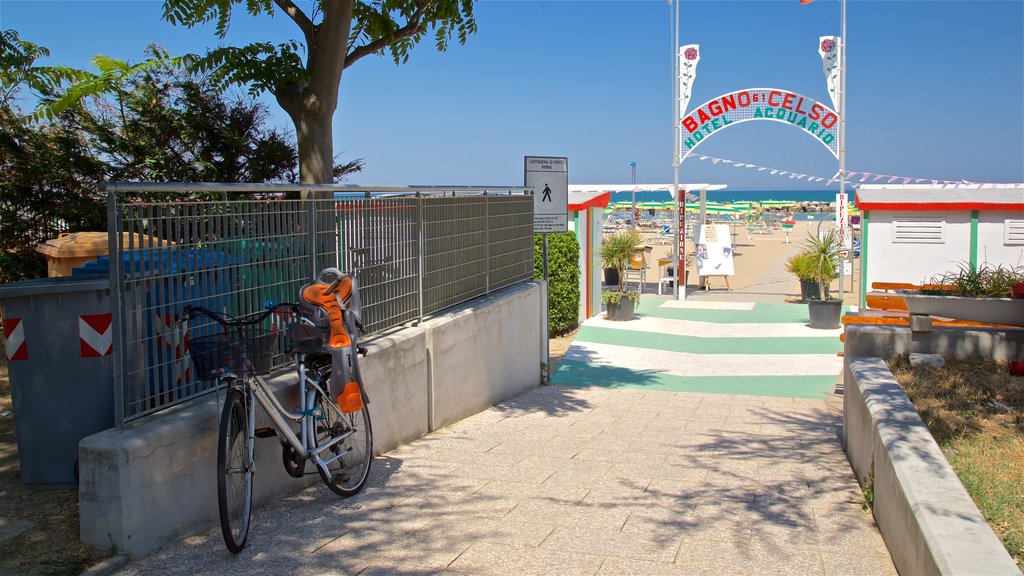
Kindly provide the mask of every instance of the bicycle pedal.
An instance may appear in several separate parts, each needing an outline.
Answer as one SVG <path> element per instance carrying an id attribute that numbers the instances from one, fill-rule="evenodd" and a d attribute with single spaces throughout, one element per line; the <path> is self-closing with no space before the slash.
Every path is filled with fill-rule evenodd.
<path id="1" fill-rule="evenodd" d="M 368 352 L 367 348 L 359 346 L 358 348 L 357 346 L 357 353 L 362 356 L 365 357 L 367 356 Z"/>
<path id="2" fill-rule="evenodd" d="M 260 428 L 256 428 L 254 432 L 255 437 L 260 438 L 268 438 L 277 436 L 277 433 L 275 429 L 268 427 L 264 427 Z"/>

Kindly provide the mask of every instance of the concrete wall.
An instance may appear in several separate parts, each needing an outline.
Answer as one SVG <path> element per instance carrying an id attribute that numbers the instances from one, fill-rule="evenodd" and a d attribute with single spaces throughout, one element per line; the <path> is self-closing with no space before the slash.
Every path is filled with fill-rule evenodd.
<path id="1" fill-rule="evenodd" d="M 883 360 L 896 354 L 913 352 L 936 353 L 949 357 L 1004 360 L 1017 358 L 1024 353 L 1024 330 L 963 330 L 937 329 L 930 333 L 913 333 L 906 327 L 848 325 L 846 329 L 844 352 L 844 410 L 843 445 L 858 480 L 863 484 L 871 478 L 874 496 L 873 514 L 898 571 L 904 574 L 1020 574 L 1014 563 L 961 484 L 925 425 Z"/>
<path id="2" fill-rule="evenodd" d="M 989 329 L 970 330 L 947 328 L 936 328 L 931 332 L 913 333 L 908 326 L 851 325 L 845 327 L 844 354 L 848 357 L 858 356 L 888 358 L 896 355 L 914 352 L 934 354 L 967 359 L 992 359 L 1002 361 L 1016 360 L 1024 356 L 1024 329 L 1011 330 Z"/>
<path id="3" fill-rule="evenodd" d="M 542 283 L 517 285 L 461 306 L 422 324 L 370 341 L 368 356 L 360 361 L 368 391 L 375 452 L 383 453 L 439 427 L 470 415 L 540 383 L 543 318 L 540 312 L 545 291 Z M 218 525 L 215 466 L 219 410 L 216 398 L 203 398 L 128 424 L 123 432 L 110 429 L 88 437 L 79 444 L 81 540 L 100 549 L 115 548 L 136 558 L 185 536 L 201 533 Z M 276 440 L 257 440 L 257 461 L 261 463 L 254 485 L 257 505 L 302 488 L 320 479 L 316 473 L 300 480 L 287 476 L 281 465 L 281 446 Z M 295 373 L 287 370 L 269 382 L 285 407 L 294 406 Z M 257 426 L 270 425 L 266 416 L 258 409 Z M 437 415 L 431 428 L 431 413 Z"/>
<path id="4" fill-rule="evenodd" d="M 949 465 L 927 428 L 882 359 L 846 356 L 844 399 L 844 434 L 848 457 L 855 472 L 862 484 L 873 475 L 873 515 L 900 574 L 1020 574 L 1015 563 L 977 508 Z"/>

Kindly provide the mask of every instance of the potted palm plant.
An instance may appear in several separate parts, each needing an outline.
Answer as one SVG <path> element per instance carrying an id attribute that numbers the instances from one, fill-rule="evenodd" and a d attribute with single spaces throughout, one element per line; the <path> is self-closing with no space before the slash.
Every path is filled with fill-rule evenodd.
<path id="1" fill-rule="evenodd" d="M 639 291 L 625 289 L 625 271 L 629 264 L 631 255 L 637 250 L 642 249 L 642 235 L 634 229 L 620 231 L 603 240 L 601 247 L 602 267 L 615 269 L 617 273 L 617 289 L 607 290 L 602 291 L 602 301 L 607 307 L 607 320 L 633 320 L 634 308 L 639 299 Z"/>
<path id="2" fill-rule="evenodd" d="M 810 233 L 804 242 L 801 254 L 805 255 L 807 269 L 815 278 L 819 291 L 817 295 L 808 295 L 807 301 L 811 328 L 822 329 L 834 329 L 840 327 L 843 300 L 831 298 L 830 291 L 830 284 L 838 275 L 838 267 L 840 263 L 840 253 L 843 248 L 838 231 L 829 230 L 819 236 Z"/>
<path id="3" fill-rule="evenodd" d="M 805 302 L 811 299 L 820 299 L 820 292 L 816 273 L 814 269 L 814 258 L 805 252 L 799 252 L 788 259 L 786 263 L 786 270 L 796 276 L 800 282 L 801 296 L 801 302 Z"/>

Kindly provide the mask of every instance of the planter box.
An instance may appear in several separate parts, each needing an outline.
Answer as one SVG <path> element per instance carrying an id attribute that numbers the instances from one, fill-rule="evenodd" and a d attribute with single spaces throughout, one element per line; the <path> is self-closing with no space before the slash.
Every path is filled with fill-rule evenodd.
<path id="1" fill-rule="evenodd" d="M 897 291 L 904 299 L 910 313 L 1005 325 L 1024 326 L 1024 300 L 1005 298 L 978 298 L 937 295 L 925 295 L 904 291 Z"/>

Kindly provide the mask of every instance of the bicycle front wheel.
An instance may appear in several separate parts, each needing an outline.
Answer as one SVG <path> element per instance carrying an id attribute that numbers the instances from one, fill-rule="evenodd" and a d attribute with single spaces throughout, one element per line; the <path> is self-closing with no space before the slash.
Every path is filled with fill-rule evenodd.
<path id="1" fill-rule="evenodd" d="M 317 404 L 323 417 L 316 424 L 316 433 L 318 446 L 323 446 L 341 435 L 345 438 L 319 454 L 320 460 L 317 464 L 317 468 L 324 483 L 334 492 L 343 497 L 348 497 L 358 493 L 365 485 L 368 479 L 373 455 L 371 425 L 368 410 L 365 405 L 359 410 L 344 414 L 330 398 L 317 393 Z M 325 390 L 330 377 L 329 372 L 323 380 Z"/>
<path id="2" fill-rule="evenodd" d="M 251 396 L 236 389 L 230 389 L 221 416 L 218 450 L 218 499 L 220 522 L 225 544 L 231 552 L 238 553 L 245 547 L 249 532 L 252 508 L 254 461 L 254 438 L 250 435 L 253 404 Z"/>

